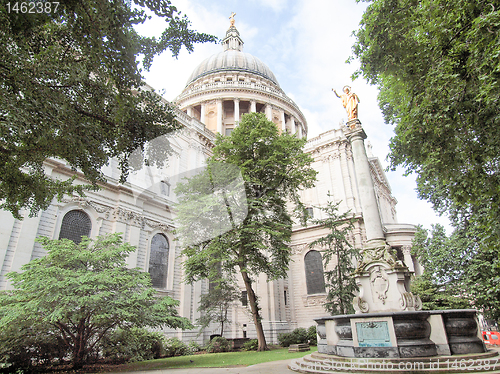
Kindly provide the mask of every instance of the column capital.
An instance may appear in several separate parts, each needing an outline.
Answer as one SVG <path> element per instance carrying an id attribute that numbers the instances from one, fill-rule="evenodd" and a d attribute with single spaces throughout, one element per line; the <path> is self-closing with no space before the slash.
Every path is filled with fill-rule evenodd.
<path id="1" fill-rule="evenodd" d="M 363 140 L 367 138 L 367 136 L 363 129 L 359 120 L 354 120 L 359 122 L 359 126 L 357 126 L 354 128 L 350 128 L 344 131 L 346 137 L 352 144 L 352 141 L 359 139 Z"/>

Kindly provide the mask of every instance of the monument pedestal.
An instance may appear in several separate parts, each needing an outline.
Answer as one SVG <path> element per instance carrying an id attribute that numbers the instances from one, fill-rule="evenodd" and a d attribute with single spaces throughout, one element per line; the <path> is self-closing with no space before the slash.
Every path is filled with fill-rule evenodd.
<path id="1" fill-rule="evenodd" d="M 486 352 L 483 341 L 478 335 L 478 331 L 475 310 L 442 310 L 438 311 L 415 311 L 359 314 L 333 316 L 316 319 L 318 336 L 318 352 L 343 357 L 370 358 L 406 358 L 429 357 L 440 355 L 455 355 Z"/>
<path id="2" fill-rule="evenodd" d="M 392 312 L 405 311 L 415 311 L 421 309 L 421 301 L 418 296 L 414 296 L 410 291 L 410 281 L 411 273 L 403 263 L 397 260 L 392 251 L 391 247 L 384 242 L 377 241 L 376 243 L 369 243 L 363 250 L 363 260 L 358 266 L 355 275 L 356 280 L 359 290 L 359 295 L 353 299 L 353 305 L 356 313 Z"/>

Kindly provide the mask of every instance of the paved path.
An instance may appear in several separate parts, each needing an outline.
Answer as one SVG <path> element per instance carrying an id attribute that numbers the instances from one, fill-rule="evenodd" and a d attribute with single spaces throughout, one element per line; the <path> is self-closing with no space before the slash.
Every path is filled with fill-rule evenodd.
<path id="1" fill-rule="evenodd" d="M 128 373 L 119 373 L 122 374 L 291 374 L 295 373 L 286 367 L 291 362 L 291 358 L 286 360 L 269 362 L 253 365 L 247 367 L 225 368 L 194 368 L 172 369 L 145 371 L 136 371 Z M 500 352 L 500 347 L 487 346 L 487 348 L 492 348 Z"/>
<path id="2" fill-rule="evenodd" d="M 192 368 L 170 369 L 147 371 L 138 371 L 130 372 L 130 374 L 291 374 L 295 373 L 286 367 L 291 362 L 291 358 L 286 360 L 269 362 L 244 367 L 228 368 Z M 119 373 L 122 374 L 129 374 L 127 373 Z"/>

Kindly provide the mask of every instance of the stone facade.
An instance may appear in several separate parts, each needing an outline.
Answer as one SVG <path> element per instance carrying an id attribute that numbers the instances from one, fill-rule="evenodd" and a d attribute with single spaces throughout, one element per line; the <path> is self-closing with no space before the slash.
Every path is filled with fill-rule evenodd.
<path id="1" fill-rule="evenodd" d="M 90 237 L 116 232 L 123 233 L 124 238 L 138 249 L 127 259 L 130 266 L 150 271 L 152 259 L 152 243 L 155 235 L 162 235 L 168 243 L 161 267 L 165 286 L 158 289 L 159 294 L 169 295 L 180 301 L 179 313 L 193 322 L 198 318 L 197 303 L 201 294 L 208 291 L 208 281 L 201 281 L 191 285 L 182 282 L 183 274 L 179 244 L 174 240 L 175 216 L 172 209 L 175 199 L 173 191 L 174 176 L 203 166 L 213 147 L 216 133 L 229 134 L 237 125 L 243 114 L 251 112 L 262 112 L 282 130 L 306 138 L 308 130 L 306 119 L 298 107 L 281 89 L 275 77 L 266 65 L 252 55 L 242 52 L 243 43 L 236 28 L 232 25 L 223 41 L 224 51 L 203 61 L 189 79 L 185 89 L 175 100 L 177 118 L 183 129 L 169 140 L 174 152 L 169 161 L 169 166 L 161 170 L 147 168 L 131 175 L 126 183 L 120 185 L 118 161 L 114 160 L 103 170 L 108 180 L 98 192 L 87 192 L 86 197 L 67 196 L 62 202 L 55 201 L 44 211 L 31 218 L 25 211 L 23 221 L 17 220 L 8 212 L 0 211 L 0 289 L 10 289 L 5 275 L 11 271 L 18 271 L 23 264 L 44 255 L 44 249 L 34 241 L 36 237 L 44 236 L 55 239 L 59 238 L 65 215 L 73 210 L 84 211 L 90 219 Z M 295 224 L 291 242 L 292 259 L 287 278 L 269 282 L 264 275 L 257 277 L 255 284 L 263 319 L 263 325 L 268 342 L 276 342 L 279 332 L 287 332 L 297 327 L 308 327 L 314 324 L 313 319 L 326 315 L 322 305 L 326 295 L 321 286 L 308 287 L 305 266 L 312 266 L 317 254 L 306 257 L 312 250 L 321 253 L 319 248 L 310 248 L 309 243 L 326 234 L 326 229 L 317 225 L 302 226 Z M 352 243 L 361 248 L 366 239 L 365 223 L 351 145 L 346 137 L 347 127 L 341 126 L 308 140 L 304 150 L 314 157 L 313 167 L 318 171 L 318 181 L 315 187 L 301 192 L 302 201 L 308 206 L 314 218 L 324 218 L 318 207 L 326 205 L 327 193 L 331 194 L 334 202 L 340 202 L 341 211 L 350 211 L 358 220 L 351 236 Z M 379 160 L 368 149 L 369 170 L 377 199 L 377 207 L 387 243 L 394 248 L 411 271 L 419 271 L 409 251 L 415 226 L 397 223 L 396 202 Z M 229 338 L 256 337 L 248 307 L 238 300 L 231 309 L 231 324 L 224 335 Z M 45 164 L 47 174 L 56 178 L 67 179 L 74 173 L 62 160 L 50 159 Z M 165 331 L 186 340 L 206 341 L 211 334 L 218 333 L 214 325 L 197 338 L 197 331 Z M 85 183 L 80 174 L 77 183 Z"/>

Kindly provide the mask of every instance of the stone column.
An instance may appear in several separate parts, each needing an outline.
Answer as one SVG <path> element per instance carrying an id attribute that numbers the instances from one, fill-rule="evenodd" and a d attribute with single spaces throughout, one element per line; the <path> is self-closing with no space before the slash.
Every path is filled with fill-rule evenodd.
<path id="1" fill-rule="evenodd" d="M 359 120 L 356 120 L 359 126 L 347 133 L 346 136 L 351 144 L 354 159 L 355 171 L 363 215 L 363 219 L 364 223 L 368 242 L 381 241 L 385 241 L 381 219 L 379 213 L 378 205 L 373 182 L 371 177 L 370 168 L 364 145 L 364 140 L 366 137 L 365 131 L 361 128 Z"/>
<path id="2" fill-rule="evenodd" d="M 351 145 L 353 157 L 355 173 L 367 239 L 362 251 L 363 259 L 358 263 L 355 275 L 355 279 L 359 289 L 359 294 L 353 299 L 353 306 L 357 313 L 366 313 L 408 311 L 413 311 L 421 309 L 421 300 L 410 292 L 410 278 L 411 274 L 406 266 L 396 257 L 393 249 L 386 243 L 373 182 L 371 178 L 370 166 L 364 145 L 365 133 L 359 120 L 355 119 L 348 122 L 348 129 L 345 134 Z"/>
<path id="3" fill-rule="evenodd" d="M 240 99 L 239 98 L 235 98 L 234 101 L 234 114 L 235 128 L 238 123 L 239 123 L 240 119 L 240 115 L 239 106 Z"/>
<path id="4" fill-rule="evenodd" d="M 266 104 L 265 111 L 266 118 L 270 121 L 272 121 L 272 105 L 268 104 Z"/>
<path id="5" fill-rule="evenodd" d="M 295 120 L 293 116 L 291 116 L 290 119 L 290 128 L 291 134 L 295 134 L 297 132 L 297 128 L 295 122 Z"/>
<path id="6" fill-rule="evenodd" d="M 281 127 L 281 131 L 282 133 L 286 132 L 285 114 L 286 113 L 282 110 L 280 110 L 280 115 Z"/>
<path id="7" fill-rule="evenodd" d="M 256 111 L 256 102 L 255 100 L 251 100 L 250 103 L 250 111 L 251 113 L 255 113 Z"/>
<path id="8" fill-rule="evenodd" d="M 201 103 L 200 120 L 201 123 L 206 124 L 206 107 L 206 103 Z"/>
<path id="9" fill-rule="evenodd" d="M 187 115 L 191 117 L 192 117 L 192 106 L 188 106 L 187 109 Z"/>
<path id="10" fill-rule="evenodd" d="M 222 134 L 222 126 L 223 108 L 223 103 L 222 99 L 217 99 L 216 103 L 217 105 L 217 132 L 220 134 Z"/>
<path id="11" fill-rule="evenodd" d="M 402 250 L 404 258 L 404 262 L 407 267 L 408 267 L 409 271 L 413 272 L 414 274 L 415 270 L 415 269 L 412 256 L 411 255 L 411 246 L 409 245 L 404 245 L 402 248 Z"/>
<path id="12" fill-rule="evenodd" d="M 129 254 L 127 258 L 127 263 L 130 268 L 138 267 L 138 254 L 140 241 L 140 237 L 141 231 L 140 222 L 134 221 L 130 226 L 128 232 L 127 242 L 136 247 L 135 251 Z"/>
<path id="13" fill-rule="evenodd" d="M 302 138 L 302 128 L 300 123 L 296 124 L 297 131 L 298 137 L 298 138 Z"/>
<path id="14" fill-rule="evenodd" d="M 17 235 L 17 241 L 12 259 L 10 261 L 10 268 L 7 267 L 5 272 L 15 271 L 19 271 L 23 265 L 31 261 L 34 247 L 34 243 L 39 226 L 42 214 L 41 210 L 35 217 L 29 217 L 28 211 L 23 211 L 23 220 L 19 222 L 19 231 L 12 235 Z M 3 271 L 9 261 L 4 261 Z M 7 289 L 11 289 L 10 282 Z"/>

